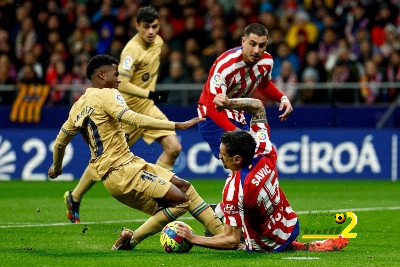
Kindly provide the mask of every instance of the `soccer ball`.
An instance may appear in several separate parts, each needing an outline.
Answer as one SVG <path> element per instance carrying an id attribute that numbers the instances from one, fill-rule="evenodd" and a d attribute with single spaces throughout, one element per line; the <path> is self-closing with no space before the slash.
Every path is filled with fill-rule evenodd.
<path id="1" fill-rule="evenodd" d="M 181 224 L 187 225 L 192 232 L 193 232 L 192 228 L 184 222 L 178 221 L 168 223 L 161 232 L 160 238 L 160 242 L 165 251 L 169 253 L 186 253 L 190 251 L 193 245 L 189 243 L 182 238 L 178 236 L 176 232 L 177 222 Z"/>
<path id="2" fill-rule="evenodd" d="M 346 218 L 344 213 L 338 213 L 335 215 L 335 219 L 336 223 L 341 224 L 345 222 Z"/>

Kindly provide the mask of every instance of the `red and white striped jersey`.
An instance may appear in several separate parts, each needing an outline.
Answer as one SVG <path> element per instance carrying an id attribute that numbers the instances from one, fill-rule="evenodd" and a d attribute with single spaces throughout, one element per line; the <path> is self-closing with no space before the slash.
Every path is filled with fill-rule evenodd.
<path id="1" fill-rule="evenodd" d="M 267 83 L 271 78 L 271 73 L 273 65 L 273 60 L 270 54 L 265 52 L 259 62 L 252 66 L 248 66 L 243 60 L 242 47 L 238 47 L 227 51 L 218 57 L 210 70 L 207 82 L 205 84 L 198 103 L 198 113 L 199 117 L 205 117 L 211 113 L 216 111 L 214 104 L 212 102 L 215 96 L 220 93 L 227 95 L 230 98 L 240 98 L 249 97 L 254 91 L 259 86 L 265 87 Z M 228 109 L 223 112 L 219 112 L 217 116 L 222 116 L 226 118 L 232 119 L 246 125 L 243 111 L 239 111 Z M 225 130 L 233 130 L 229 129 L 225 128 Z"/>
<path id="2" fill-rule="evenodd" d="M 247 249 L 250 250 L 272 251 L 279 248 L 291 235 L 297 222 L 297 217 L 279 186 L 276 164 L 277 155 L 269 140 L 269 129 L 268 125 L 259 123 L 251 126 L 252 134 L 257 142 L 256 155 L 250 166 L 243 167 L 240 171 L 229 174 L 223 192 L 223 200 L 221 208 L 224 212 L 225 223 L 232 226 L 242 227 Z"/>

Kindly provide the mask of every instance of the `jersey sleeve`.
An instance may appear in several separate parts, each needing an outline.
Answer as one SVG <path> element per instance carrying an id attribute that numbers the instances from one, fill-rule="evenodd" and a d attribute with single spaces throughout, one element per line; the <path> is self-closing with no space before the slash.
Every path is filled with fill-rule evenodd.
<path id="1" fill-rule="evenodd" d="M 253 137 L 256 142 L 255 156 L 263 155 L 267 155 L 271 153 L 273 150 L 272 144 L 270 140 L 270 129 L 268 124 L 266 123 L 251 123 L 250 129 L 250 133 Z"/>
<path id="2" fill-rule="evenodd" d="M 128 43 L 126 48 L 122 51 L 121 56 L 121 61 L 119 64 L 118 69 L 120 76 L 121 83 L 118 90 L 124 93 L 137 96 L 143 98 L 148 98 L 149 94 L 149 90 L 141 88 L 130 82 L 134 74 L 136 67 L 136 62 L 139 56 L 139 49 L 134 49 L 134 47 L 128 45 L 131 43 Z"/>
<path id="3" fill-rule="evenodd" d="M 115 89 L 101 89 L 104 90 L 108 90 L 102 95 L 103 97 L 103 107 L 105 112 L 109 115 L 114 118 L 118 121 L 120 121 L 123 114 L 125 112 L 130 109 L 127 105 L 124 99 L 119 91 Z"/>
<path id="4" fill-rule="evenodd" d="M 214 70 L 214 71 L 209 81 L 208 87 L 209 91 L 208 97 L 206 105 L 207 109 L 207 114 L 218 126 L 227 131 L 232 131 L 236 129 L 236 125 L 231 122 L 225 112 L 218 112 L 213 101 L 217 94 L 226 94 L 227 90 L 227 86 L 225 77 L 219 72 Z"/>
<path id="5" fill-rule="evenodd" d="M 72 118 L 74 113 L 74 107 L 76 106 L 73 106 L 70 112 L 69 116 L 67 120 L 62 126 L 58 134 L 54 144 L 53 165 L 54 171 L 59 172 L 61 172 L 62 168 L 62 163 L 65 151 L 65 149 L 77 133 L 78 132 L 78 128 L 74 125 Z"/>
<path id="6" fill-rule="evenodd" d="M 279 103 L 281 102 L 281 98 L 285 95 L 283 93 L 279 91 L 279 90 L 272 81 L 265 78 L 263 82 L 259 85 L 259 91 L 261 94 L 269 99 Z"/>

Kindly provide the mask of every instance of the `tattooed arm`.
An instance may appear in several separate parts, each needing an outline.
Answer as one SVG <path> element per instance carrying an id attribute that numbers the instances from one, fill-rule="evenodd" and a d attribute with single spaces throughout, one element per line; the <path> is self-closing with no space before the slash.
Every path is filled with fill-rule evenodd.
<path id="1" fill-rule="evenodd" d="M 220 111 L 224 109 L 228 109 L 243 110 L 251 114 L 252 113 L 251 124 L 260 123 L 267 123 L 266 113 L 265 108 L 260 100 L 251 98 L 241 98 L 229 99 L 225 94 L 219 94 L 214 98 L 213 102 L 216 106 L 217 110 Z"/>

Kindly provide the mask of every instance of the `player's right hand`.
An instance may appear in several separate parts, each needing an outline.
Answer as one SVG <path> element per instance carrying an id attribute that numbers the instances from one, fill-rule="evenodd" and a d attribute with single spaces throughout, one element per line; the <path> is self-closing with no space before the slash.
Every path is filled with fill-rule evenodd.
<path id="1" fill-rule="evenodd" d="M 148 98 L 153 100 L 156 103 L 167 103 L 168 98 L 170 91 L 162 91 L 154 92 L 150 91 L 149 94 Z"/>
<path id="2" fill-rule="evenodd" d="M 205 118 L 202 118 L 196 117 L 184 122 L 175 122 L 175 129 L 180 130 L 184 130 L 193 126 L 198 123 L 202 121 L 205 121 Z"/>
<path id="3" fill-rule="evenodd" d="M 214 103 L 217 110 L 220 111 L 225 110 L 223 109 L 227 108 L 230 103 L 230 101 L 228 97 L 224 94 L 217 94 L 213 100 L 213 104 Z"/>
<path id="4" fill-rule="evenodd" d="M 54 179 L 58 177 L 62 172 L 55 172 L 53 166 L 51 166 L 48 171 L 48 174 L 49 178 Z"/>

